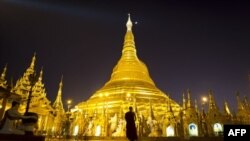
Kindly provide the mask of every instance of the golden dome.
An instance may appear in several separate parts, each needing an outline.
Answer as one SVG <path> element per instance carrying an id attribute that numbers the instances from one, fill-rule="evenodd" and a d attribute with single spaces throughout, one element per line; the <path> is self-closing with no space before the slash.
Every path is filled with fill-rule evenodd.
<path id="1" fill-rule="evenodd" d="M 132 32 L 132 23 L 129 16 L 127 24 L 127 29 L 124 40 L 122 55 L 120 59 L 114 68 L 109 81 L 100 89 L 93 94 L 87 101 L 77 106 L 81 107 L 89 112 L 93 111 L 97 112 L 102 109 L 103 106 L 108 107 L 109 113 L 118 113 L 124 110 L 127 110 L 128 105 L 133 105 L 139 112 L 147 114 L 149 113 L 150 105 L 152 106 L 156 115 L 162 115 L 166 112 L 167 106 L 166 101 L 169 101 L 167 95 L 156 87 L 153 81 L 150 76 L 146 65 L 137 57 L 135 44 L 134 40 L 134 36 Z M 179 109 L 179 105 L 172 100 L 171 101 L 171 105 L 175 111 Z"/>

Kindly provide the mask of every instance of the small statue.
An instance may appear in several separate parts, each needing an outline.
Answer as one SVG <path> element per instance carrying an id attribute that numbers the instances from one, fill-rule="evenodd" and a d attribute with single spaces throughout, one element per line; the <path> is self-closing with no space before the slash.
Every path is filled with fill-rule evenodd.
<path id="1" fill-rule="evenodd" d="M 110 121 L 109 119 L 111 133 L 112 133 L 116 130 L 117 126 L 117 122 L 118 118 L 117 120 L 117 114 L 116 114 L 112 117 L 111 117 Z"/>
<path id="2" fill-rule="evenodd" d="M 147 122 L 147 124 L 150 130 L 150 132 L 148 136 L 153 137 L 158 136 L 157 130 L 158 128 L 157 121 L 151 118 L 153 117 L 149 116 Z"/>
<path id="3" fill-rule="evenodd" d="M 94 122 L 92 117 L 90 117 L 90 119 L 88 123 L 87 129 L 85 131 L 84 135 L 87 136 L 93 136 L 94 135 L 93 131 L 94 133 L 93 128 L 94 130 Z"/>
<path id="4" fill-rule="evenodd" d="M 12 103 L 12 107 L 6 111 L 3 119 L 2 120 L 0 124 L 0 133 L 5 134 L 14 134 L 25 135 L 26 133 L 26 131 L 31 131 L 31 130 L 27 128 L 27 121 L 25 124 L 25 122 L 21 125 L 21 129 L 20 126 L 18 129 L 15 125 L 15 122 L 18 120 L 28 120 L 37 121 L 38 117 L 33 115 L 23 115 L 17 111 L 20 105 L 20 103 L 16 101 L 13 101 Z M 34 124 L 32 127 L 32 131 L 33 131 Z"/>
<path id="5" fill-rule="evenodd" d="M 119 119 L 118 125 L 115 131 L 112 135 L 113 136 L 125 136 L 124 126 L 124 122 L 123 119 Z"/>

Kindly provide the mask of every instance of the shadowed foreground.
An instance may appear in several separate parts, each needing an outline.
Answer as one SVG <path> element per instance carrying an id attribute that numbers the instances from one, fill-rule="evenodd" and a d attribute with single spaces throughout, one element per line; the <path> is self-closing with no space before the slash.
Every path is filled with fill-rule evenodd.
<path id="1" fill-rule="evenodd" d="M 60 138 L 46 138 L 43 136 L 36 136 L 18 135 L 8 135 L 0 134 L 0 141 L 128 141 L 126 137 L 78 137 Z M 177 137 L 141 137 L 137 140 L 140 141 L 222 141 L 225 139 L 222 137 L 191 137 L 187 138 Z"/>
<path id="2" fill-rule="evenodd" d="M 21 135 L 5 134 L 0 134 L 0 141 L 45 141 L 45 137 L 44 136 L 40 136 L 26 135 Z"/>
<path id="3" fill-rule="evenodd" d="M 187 138 L 175 137 L 141 137 L 137 140 L 140 141 L 222 141 L 225 139 L 222 137 L 191 137 Z M 46 138 L 46 141 L 113 141 L 128 141 L 128 139 L 124 137 L 71 137 L 67 139 L 65 138 L 58 139 L 54 138 Z"/>

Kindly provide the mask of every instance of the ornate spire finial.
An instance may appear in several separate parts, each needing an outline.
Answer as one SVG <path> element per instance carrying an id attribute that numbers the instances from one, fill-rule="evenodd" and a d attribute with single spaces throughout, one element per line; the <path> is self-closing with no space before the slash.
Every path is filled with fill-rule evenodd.
<path id="1" fill-rule="evenodd" d="M 187 108 L 189 108 L 193 106 L 192 103 L 191 98 L 190 94 L 191 96 L 191 90 L 189 89 L 187 89 Z"/>
<path id="2" fill-rule="evenodd" d="M 243 110 L 245 110 L 245 108 L 240 98 L 240 92 L 238 91 L 237 90 L 236 95 L 238 107 L 238 111 Z"/>
<path id="3" fill-rule="evenodd" d="M 4 71 L 6 71 L 8 66 L 8 63 L 6 63 L 4 69 Z"/>
<path id="4" fill-rule="evenodd" d="M 185 93 L 183 91 L 183 107 L 181 108 L 186 109 L 186 104 Z"/>
<path id="5" fill-rule="evenodd" d="M 0 86 L 1 86 L 5 88 L 7 88 L 7 80 L 5 79 L 6 75 L 7 68 L 7 64 L 6 64 L 0 77 Z"/>
<path id="6" fill-rule="evenodd" d="M 59 84 L 58 96 L 59 95 L 63 94 L 62 93 L 63 81 L 63 76 L 62 74 L 61 80 Z"/>
<path id="7" fill-rule="evenodd" d="M 133 24 L 132 23 L 130 18 L 130 14 L 128 14 L 128 20 L 126 24 L 127 28 L 127 31 L 131 31 L 132 29 Z"/>
<path id="8" fill-rule="evenodd" d="M 36 52 L 34 52 L 34 54 L 32 58 L 32 61 L 30 65 L 30 68 L 34 69 L 36 58 Z"/>
<path id="9" fill-rule="evenodd" d="M 63 83 L 63 76 L 62 74 L 61 79 L 59 86 L 62 87 Z"/>
<path id="10" fill-rule="evenodd" d="M 42 81 L 43 73 L 43 67 L 41 67 L 39 78 L 39 81 Z"/>
<path id="11" fill-rule="evenodd" d="M 232 115 L 229 108 L 227 101 L 224 100 L 224 113 L 227 115 L 233 116 Z"/>
<path id="12" fill-rule="evenodd" d="M 198 114 L 198 106 L 196 98 L 194 101 L 195 105 L 195 109 Z"/>
<path id="13" fill-rule="evenodd" d="M 4 81 L 6 74 L 7 68 L 7 64 L 6 64 L 1 75 L 1 79 L 3 79 Z"/>
<path id="14" fill-rule="evenodd" d="M 125 35 L 123 47 L 122 54 L 122 58 L 120 59 L 125 60 L 123 59 L 130 60 L 137 60 L 136 49 L 135 47 L 134 36 L 132 32 L 132 23 L 130 17 L 130 13 L 128 16 L 128 20 L 126 26 L 127 26 L 127 30 Z"/>
<path id="15" fill-rule="evenodd" d="M 190 99 L 191 90 L 189 89 L 187 89 L 187 97 L 189 101 Z"/>

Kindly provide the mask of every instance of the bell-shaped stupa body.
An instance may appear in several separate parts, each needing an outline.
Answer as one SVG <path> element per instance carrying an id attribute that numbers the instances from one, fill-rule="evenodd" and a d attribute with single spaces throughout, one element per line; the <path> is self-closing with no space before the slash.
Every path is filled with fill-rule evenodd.
<path id="1" fill-rule="evenodd" d="M 142 115 L 146 118 L 150 117 L 160 120 L 167 112 L 168 104 L 171 104 L 173 110 L 177 115 L 180 109 L 179 105 L 168 97 L 165 93 L 158 89 L 153 81 L 150 76 L 146 65 L 137 57 L 135 44 L 134 40 L 134 36 L 132 32 L 132 23 L 129 16 L 127 24 L 127 29 L 125 37 L 123 46 L 122 55 L 120 59 L 114 68 L 112 73 L 111 78 L 104 86 L 93 94 L 88 100 L 77 105 L 81 109 L 89 116 L 96 117 L 101 114 L 108 114 L 112 117 L 116 114 L 122 118 L 127 111 L 129 106 L 133 106 L 135 111 L 138 116 Z"/>

